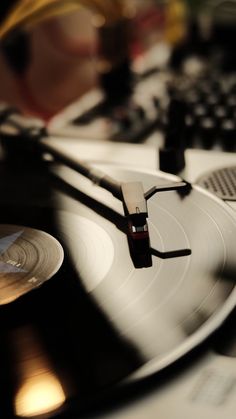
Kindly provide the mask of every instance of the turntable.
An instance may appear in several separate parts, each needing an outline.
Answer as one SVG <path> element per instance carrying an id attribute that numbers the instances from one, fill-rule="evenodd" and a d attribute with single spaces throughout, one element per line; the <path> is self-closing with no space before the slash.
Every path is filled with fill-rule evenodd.
<path id="1" fill-rule="evenodd" d="M 236 379 L 234 320 L 236 259 L 235 254 L 236 220 L 234 208 L 196 184 L 191 185 L 178 177 L 148 168 L 149 161 L 143 169 L 106 163 L 92 162 L 92 179 L 102 180 L 100 186 L 75 171 L 81 163 L 70 144 L 82 150 L 73 138 L 68 141 L 66 159 L 64 155 L 65 142 L 54 138 L 37 138 L 33 130 L 33 142 L 24 141 L 17 133 L 19 117 L 8 131 L 1 131 L 4 158 L 1 165 L 1 223 L 0 227 L 1 269 L 0 286 L 1 348 L 0 400 L 3 417 L 64 418 L 92 417 L 111 418 L 150 418 L 163 417 L 170 419 L 189 416 L 207 418 L 234 418 Z M 218 167 L 218 157 L 191 150 L 186 153 L 186 179 L 191 182 L 200 176 L 193 169 L 208 158 L 208 168 Z M 104 185 L 104 179 L 114 180 L 116 185 L 142 185 L 143 192 L 123 189 L 123 195 L 113 196 Z M 129 207 L 130 201 L 137 214 L 146 213 L 148 229 L 140 230 L 140 225 L 128 227 L 133 214 Z M 151 264 L 136 266 L 132 251 L 142 258 L 147 249 L 146 232 L 149 236 L 148 248 Z M 133 148 L 142 160 L 154 150 L 142 145 Z M 235 164 L 235 156 L 229 153 L 217 153 L 226 166 Z M 87 152 L 93 161 L 92 145 L 86 142 Z M 106 152 L 114 153 L 114 145 L 106 144 Z M 141 238 L 145 238 L 145 245 L 134 247 Z M 14 140 L 14 148 L 8 145 Z M 143 196 L 147 206 L 143 208 Z M 66 160 L 70 167 L 64 165 Z"/>

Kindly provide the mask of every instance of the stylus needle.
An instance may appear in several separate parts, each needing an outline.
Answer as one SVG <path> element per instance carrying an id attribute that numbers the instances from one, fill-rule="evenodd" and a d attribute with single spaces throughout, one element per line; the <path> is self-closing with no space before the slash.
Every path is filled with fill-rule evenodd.
<path id="1" fill-rule="evenodd" d="M 127 182 L 121 184 L 121 189 L 123 200 L 124 211 L 128 221 L 128 232 L 127 234 L 130 252 L 134 265 L 138 268 L 143 267 L 148 267 L 152 266 L 151 250 L 150 245 L 150 240 L 147 221 L 148 213 L 147 202 L 145 198 L 145 194 L 142 182 Z"/>

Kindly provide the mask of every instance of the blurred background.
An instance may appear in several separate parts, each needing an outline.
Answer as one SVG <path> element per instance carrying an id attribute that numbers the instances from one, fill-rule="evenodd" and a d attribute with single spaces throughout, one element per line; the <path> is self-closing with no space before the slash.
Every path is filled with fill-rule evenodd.
<path id="1" fill-rule="evenodd" d="M 220 55 L 226 48 L 229 52 L 224 65 L 234 71 L 234 39 L 236 12 L 236 1 L 208 0 L 121 0 L 124 4 L 123 23 L 110 24 L 102 14 L 96 13 L 83 0 L 77 9 L 56 16 L 52 14 L 29 27 L 17 27 L 4 36 L 0 51 L 0 100 L 15 105 L 26 112 L 38 115 L 48 120 L 68 105 L 82 96 L 94 87 L 108 83 L 101 75 L 104 71 L 108 73 L 112 66 L 123 60 L 127 60 L 132 68 L 138 67 L 147 51 L 158 45 L 164 45 L 171 52 L 169 64 L 176 70 L 187 51 L 202 57 L 206 51 L 206 47 L 210 42 L 214 52 L 213 62 L 219 65 L 221 59 Z M 104 63 L 104 51 L 107 58 L 110 54 L 111 59 L 109 70 Z M 123 77 L 123 81 L 129 77 L 123 68 L 123 72 L 117 75 Z M 215 51 L 213 47 L 214 43 L 223 47 Z"/>
<path id="2" fill-rule="evenodd" d="M 31 28 L 14 30 L 5 37 L 0 51 L 0 96 L 1 100 L 11 103 L 25 110 L 49 118 L 74 100 L 99 83 L 99 56 L 100 44 L 99 29 L 104 23 L 101 16 L 95 14 L 83 4 L 77 10 L 55 17 L 49 17 Z M 172 0 L 168 1 L 148 0 L 127 0 L 128 18 L 130 27 L 128 39 L 131 59 L 135 59 L 156 43 L 166 41 L 172 43 L 178 43 L 186 34 L 189 14 L 199 8 L 201 1 L 192 1 Z M 121 41 L 120 48 L 127 48 Z"/>

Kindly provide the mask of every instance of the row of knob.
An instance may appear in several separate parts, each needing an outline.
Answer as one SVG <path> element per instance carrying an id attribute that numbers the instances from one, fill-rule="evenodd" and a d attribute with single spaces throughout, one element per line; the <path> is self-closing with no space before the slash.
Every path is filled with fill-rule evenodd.
<path id="1" fill-rule="evenodd" d="M 236 82 L 231 80 L 227 82 L 227 79 L 222 79 L 222 81 L 216 81 L 204 80 L 197 83 L 195 80 L 195 85 L 181 92 L 181 95 L 186 104 L 186 114 L 185 123 L 186 147 L 201 147 L 209 149 L 217 145 L 225 150 L 234 151 L 236 144 Z M 170 103 L 173 99 L 170 93 Z"/>

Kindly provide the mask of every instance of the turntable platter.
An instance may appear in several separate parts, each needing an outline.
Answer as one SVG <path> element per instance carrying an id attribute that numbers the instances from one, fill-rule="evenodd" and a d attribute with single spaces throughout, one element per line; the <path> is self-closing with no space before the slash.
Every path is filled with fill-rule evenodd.
<path id="1" fill-rule="evenodd" d="M 59 168 L 57 173 L 69 184 L 79 186 L 81 198 L 78 202 L 69 187 L 66 191 L 55 192 L 56 209 L 17 206 L 10 212 L 7 203 L 1 207 L 1 223 L 24 225 L 30 228 L 43 230 L 60 242 L 65 252 L 65 257 L 61 267 L 54 275 L 39 288 L 5 307 L 4 316 L 4 334 L 7 329 L 8 315 L 10 328 L 19 330 L 9 342 L 19 356 L 21 350 L 23 362 L 14 358 L 15 371 L 21 365 L 38 358 L 38 352 L 47 354 L 61 382 L 67 403 L 64 409 L 86 409 L 92 401 L 116 389 L 118 384 L 124 385 L 156 373 L 173 363 L 198 345 L 219 328 L 235 306 L 236 297 L 235 288 L 236 262 L 235 254 L 236 228 L 236 216 L 232 209 L 219 199 L 195 185 L 186 196 L 174 191 L 155 193 L 148 201 L 150 239 L 153 251 L 151 268 L 135 269 L 129 253 L 127 238 L 117 222 L 124 216 L 121 202 L 79 175 Z M 105 172 L 120 181 L 143 181 L 145 192 L 154 186 L 177 181 L 174 177 L 154 172 L 143 172 L 103 165 L 99 165 Z M 188 248 L 192 250 L 190 255 L 165 259 L 157 258 L 155 250 L 165 252 Z M 35 330 L 30 338 L 32 353 L 23 345 L 26 325 L 28 330 Z M 32 340 L 35 335 L 40 342 L 35 350 Z M 47 248 L 51 251 L 50 240 Z"/>

